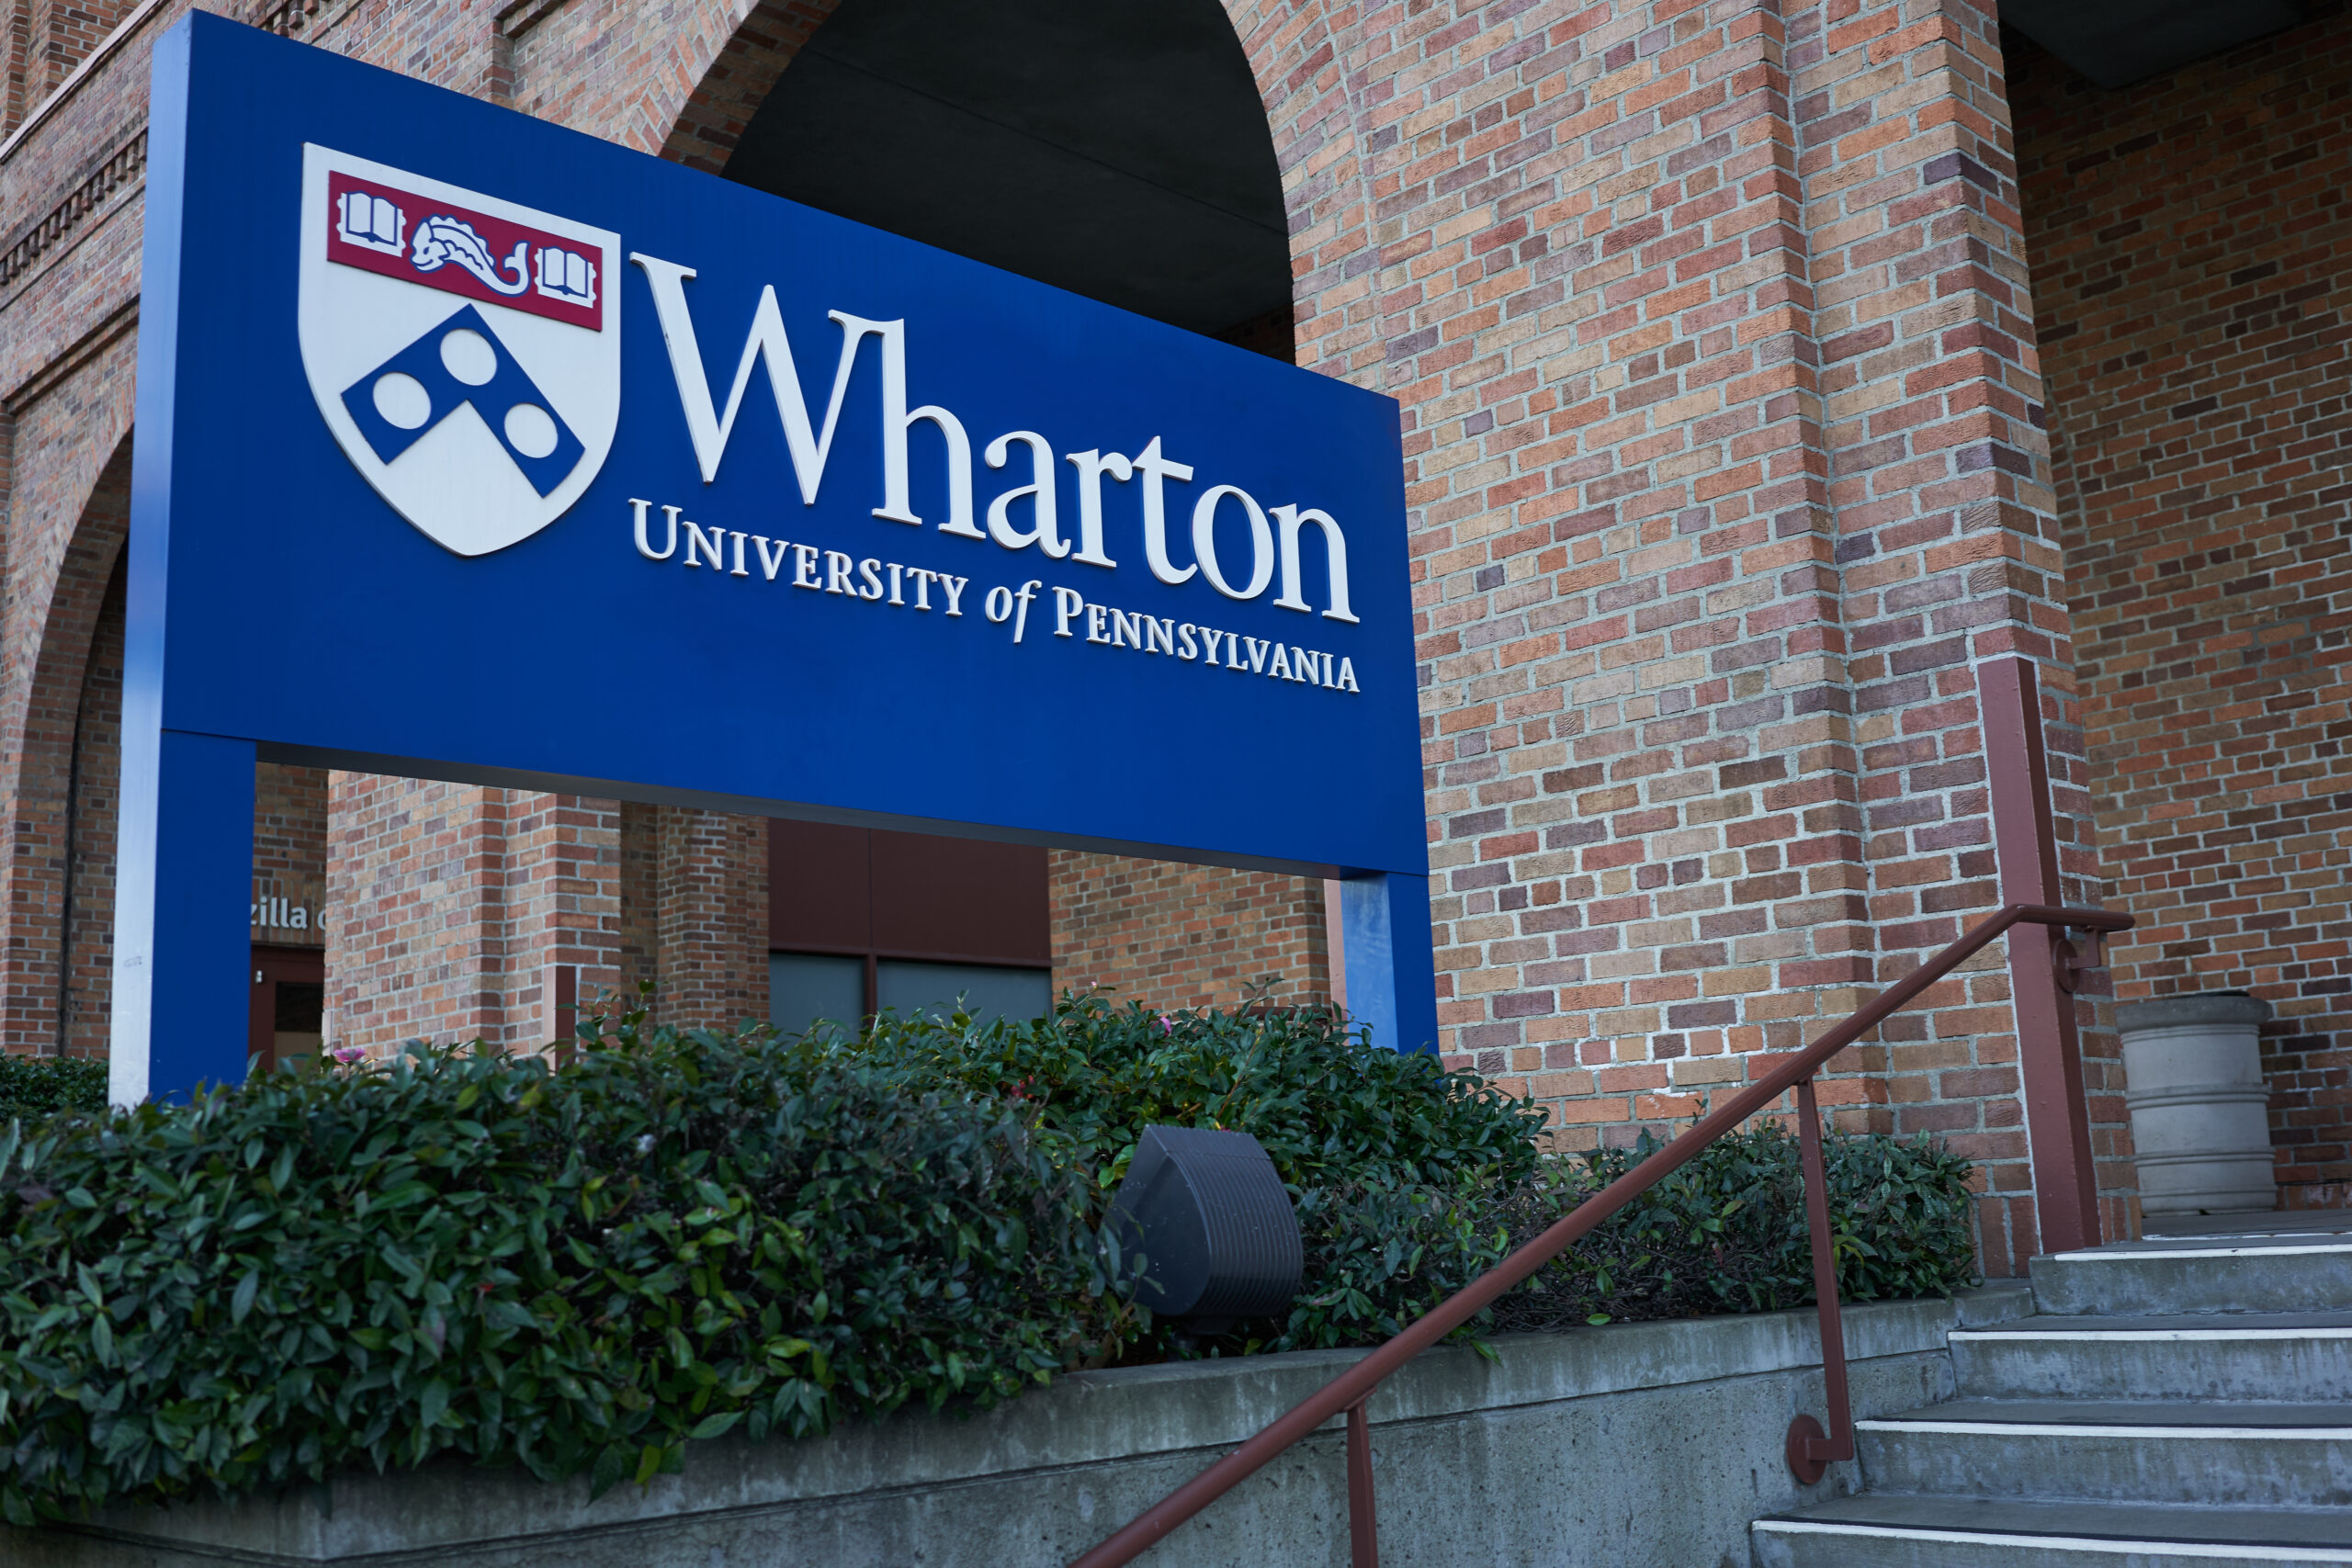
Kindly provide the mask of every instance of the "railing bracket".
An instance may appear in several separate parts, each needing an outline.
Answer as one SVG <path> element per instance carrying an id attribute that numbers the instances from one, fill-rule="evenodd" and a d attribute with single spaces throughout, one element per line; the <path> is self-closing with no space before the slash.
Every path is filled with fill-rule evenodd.
<path id="1" fill-rule="evenodd" d="M 2078 993 L 2083 974 L 2102 967 L 2104 932 L 2095 929 L 2085 931 L 2087 953 L 2071 939 L 2068 930 L 2052 929 L 2054 979 L 2060 989 L 2070 996 Z"/>
<path id="2" fill-rule="evenodd" d="M 1809 1486 L 1818 1483 L 1826 1473 L 1828 1461 L 1816 1455 L 1816 1446 L 1827 1447 L 1827 1436 L 1820 1423 L 1809 1415 L 1800 1414 L 1792 1419 L 1787 1431 L 1785 1450 L 1789 1468 L 1800 1484 Z"/>

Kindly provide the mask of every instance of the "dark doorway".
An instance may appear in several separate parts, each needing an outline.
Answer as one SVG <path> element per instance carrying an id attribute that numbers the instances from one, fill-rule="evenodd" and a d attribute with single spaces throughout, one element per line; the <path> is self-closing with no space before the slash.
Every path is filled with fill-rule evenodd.
<path id="1" fill-rule="evenodd" d="M 323 953 L 316 948 L 254 946 L 252 950 L 252 982 L 249 1008 L 249 1055 L 258 1058 L 258 1069 L 293 1066 L 319 1053 L 322 1042 L 323 1008 Z"/>
<path id="2" fill-rule="evenodd" d="M 1241 43 L 1217 0 L 845 0 L 787 68 L 741 138 L 726 174 L 745 184 L 1171 323 L 1285 358 L 1292 356 L 1290 254 L 1280 175 L 1262 103 Z"/>

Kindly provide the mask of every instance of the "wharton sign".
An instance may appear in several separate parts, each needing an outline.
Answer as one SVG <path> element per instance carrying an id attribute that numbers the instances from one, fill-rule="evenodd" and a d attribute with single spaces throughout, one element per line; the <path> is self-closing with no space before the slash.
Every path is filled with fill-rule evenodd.
<path id="1" fill-rule="evenodd" d="M 118 1100 L 243 1075 L 251 808 L 255 758 L 1345 877 L 1349 998 L 1383 1043 L 1421 1048 L 1435 1038 L 1419 739 L 1397 412 L 1387 399 L 716 178 L 206 15 L 189 15 L 155 50 L 133 483 L 114 1058 Z M 306 656 L 254 681 L 249 632 L 264 623 Z"/>

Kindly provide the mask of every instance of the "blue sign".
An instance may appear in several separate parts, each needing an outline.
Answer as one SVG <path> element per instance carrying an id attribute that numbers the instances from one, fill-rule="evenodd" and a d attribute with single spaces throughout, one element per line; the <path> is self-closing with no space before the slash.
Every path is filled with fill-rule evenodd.
<path id="1" fill-rule="evenodd" d="M 242 1076 L 252 762 L 265 759 L 1348 877 L 1349 998 L 1386 1043 L 1433 1042 L 1424 828 L 1397 410 L 1386 398 L 468 97 L 196 13 L 155 51 L 134 470 L 115 1055 L 119 1100 Z M 291 658 L 254 678 L 254 627 Z"/>

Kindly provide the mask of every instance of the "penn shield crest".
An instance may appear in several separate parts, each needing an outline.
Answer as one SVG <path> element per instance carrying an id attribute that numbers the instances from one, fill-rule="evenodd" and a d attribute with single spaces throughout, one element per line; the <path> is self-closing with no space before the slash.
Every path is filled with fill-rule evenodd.
<path id="1" fill-rule="evenodd" d="M 482 556 L 525 539 L 560 517 L 590 485 L 612 446 L 620 402 L 618 234 L 319 146 L 305 144 L 299 305 L 300 344 L 311 393 L 342 450 L 380 496 L 418 530 L 459 556 Z"/>

